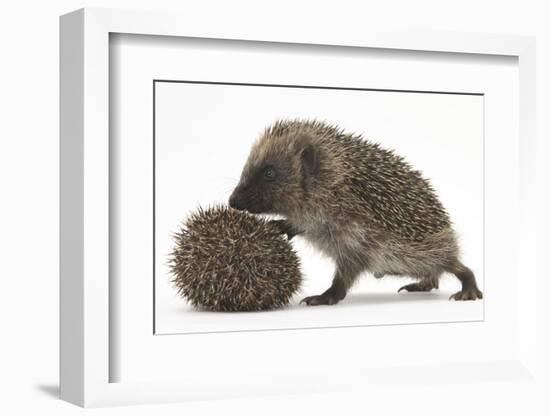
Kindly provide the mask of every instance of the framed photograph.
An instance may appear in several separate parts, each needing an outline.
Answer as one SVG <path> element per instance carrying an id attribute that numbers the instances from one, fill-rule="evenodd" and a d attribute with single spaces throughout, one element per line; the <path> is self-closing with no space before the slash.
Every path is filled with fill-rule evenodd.
<path id="1" fill-rule="evenodd" d="M 183 15 L 83 8 L 61 18 L 61 397 L 81 407 L 341 390 L 376 385 L 398 377 L 401 383 L 447 382 L 459 378 L 472 383 L 490 380 L 519 381 L 534 377 L 536 296 L 534 180 L 535 51 L 533 38 L 499 35 L 432 33 L 363 33 L 358 37 L 327 31 L 282 30 L 274 25 L 257 25 L 243 18 L 238 34 L 229 22 L 210 27 Z"/>

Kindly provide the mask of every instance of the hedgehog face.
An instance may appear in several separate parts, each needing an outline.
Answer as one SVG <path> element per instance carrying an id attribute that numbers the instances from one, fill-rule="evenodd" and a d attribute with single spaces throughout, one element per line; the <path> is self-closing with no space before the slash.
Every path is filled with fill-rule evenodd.
<path id="1" fill-rule="evenodd" d="M 287 164 L 272 160 L 266 160 L 256 166 L 246 166 L 244 170 L 239 183 L 233 192 L 229 200 L 229 205 L 233 208 L 239 210 L 245 210 L 251 213 L 279 213 L 281 207 L 278 203 L 284 190 L 285 184 L 289 178 Z"/>
<path id="2" fill-rule="evenodd" d="M 314 148 L 310 145 L 291 143 L 280 138 L 275 141 L 271 138 L 266 138 L 255 145 L 252 150 L 242 173 L 239 183 L 233 192 L 229 200 L 229 204 L 232 208 L 258 214 L 278 214 L 287 216 L 299 206 L 303 206 L 306 195 L 305 186 L 307 179 L 315 173 L 316 161 Z"/>

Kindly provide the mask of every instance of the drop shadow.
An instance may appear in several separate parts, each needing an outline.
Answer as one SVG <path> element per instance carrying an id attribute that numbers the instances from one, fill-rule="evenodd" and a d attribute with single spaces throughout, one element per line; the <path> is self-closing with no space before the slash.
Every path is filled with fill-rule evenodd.
<path id="1" fill-rule="evenodd" d="M 362 306 L 382 304 L 399 304 L 416 303 L 420 301 L 434 302 L 441 301 L 449 301 L 449 296 L 453 293 L 444 293 L 437 291 L 427 292 L 398 292 L 393 292 L 375 293 L 364 293 L 350 294 L 342 301 L 335 305 L 325 305 L 312 307 L 304 304 L 300 304 L 300 300 L 307 295 L 301 295 L 301 297 L 293 299 L 289 305 L 278 309 L 259 311 L 212 311 L 205 309 L 188 307 L 190 305 L 183 305 L 178 309 L 186 313 L 196 313 L 205 316 L 209 315 L 214 316 L 222 314 L 227 315 L 239 315 L 248 314 L 253 315 L 272 314 L 287 310 L 294 310 L 302 308 L 310 308 L 329 307 L 335 309 L 339 309 L 354 306 Z"/>
<path id="2" fill-rule="evenodd" d="M 35 385 L 35 389 L 39 391 L 45 395 L 57 400 L 59 399 L 60 392 L 58 384 L 37 384 L 39 385 Z"/>
<path id="3" fill-rule="evenodd" d="M 397 304 L 416 303 L 420 301 L 434 302 L 441 301 L 448 301 L 450 293 L 434 292 L 404 292 L 398 293 L 394 292 L 378 293 L 366 293 L 350 294 L 342 301 L 335 305 L 330 305 L 330 307 L 339 309 L 351 306 L 360 306 L 382 304 Z M 295 304 L 289 305 L 288 309 L 295 309 L 309 306 L 304 304 L 300 304 L 298 300 Z M 328 306 L 329 305 L 324 305 L 320 307 Z M 312 307 L 317 309 L 318 306 Z"/>
<path id="4" fill-rule="evenodd" d="M 349 295 L 348 299 L 343 301 L 342 304 L 348 303 L 349 304 L 362 304 L 369 303 L 367 304 L 384 303 L 400 303 L 417 302 L 420 300 L 429 301 L 448 300 L 449 294 L 438 292 L 404 292 L 396 293 L 390 292 L 392 293 L 361 293 Z"/>

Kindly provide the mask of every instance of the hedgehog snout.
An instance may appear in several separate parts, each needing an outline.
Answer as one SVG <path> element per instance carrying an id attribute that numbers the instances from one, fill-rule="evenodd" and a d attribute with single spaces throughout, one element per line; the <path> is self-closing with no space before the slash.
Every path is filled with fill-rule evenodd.
<path id="1" fill-rule="evenodd" d="M 234 192 L 233 193 L 229 199 L 229 206 L 234 209 L 241 211 L 245 210 L 245 204 L 242 198 L 238 193 Z"/>

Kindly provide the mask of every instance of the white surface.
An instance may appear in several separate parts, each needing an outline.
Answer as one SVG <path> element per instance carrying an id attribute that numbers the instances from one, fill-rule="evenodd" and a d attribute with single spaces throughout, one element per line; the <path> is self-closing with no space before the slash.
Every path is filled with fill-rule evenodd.
<path id="1" fill-rule="evenodd" d="M 81 409 L 56 399 L 58 378 L 58 55 L 58 37 L 57 16 L 83 4 L 72 1 L 55 0 L 50 2 L 27 1 L 4 3 L 0 17 L 4 56 L 9 64 L 0 66 L 2 78 L 10 81 L 5 83 L 0 107 L 7 116 L 2 119 L 1 164 L 3 196 L 12 203 L 0 206 L 2 263 L 0 272 L 5 281 L 0 308 L 5 338 L 1 345 L 0 366 L 3 370 L 1 412 L 14 415 L 40 413 L 63 415 L 82 414 Z M 550 385 L 541 378 L 538 382 L 490 382 L 479 384 L 430 385 L 428 394 L 425 385 L 370 386 L 368 396 L 356 392 L 215 401 L 165 405 L 96 409 L 94 415 L 147 415 L 153 412 L 160 415 L 203 414 L 251 414 L 277 415 L 291 413 L 342 414 L 363 414 L 367 412 L 382 414 L 415 414 L 421 407 L 423 414 L 464 414 L 466 397 L 469 408 L 480 414 L 501 413 L 548 414 L 549 408 L 545 398 Z M 360 28 L 367 22 L 373 26 L 427 27 L 444 30 L 469 30 L 482 32 L 536 34 L 538 38 L 538 101 L 540 114 L 548 114 L 550 108 L 550 29 L 547 24 L 546 1 L 483 2 L 471 0 L 447 2 L 420 0 L 416 2 L 392 1 L 373 4 L 343 1 L 324 5 L 315 1 L 316 18 L 312 24 L 329 22 Z M 218 2 L 140 1 L 116 0 L 111 1 L 89 0 L 85 4 L 118 7 L 155 8 L 178 10 L 203 15 L 206 22 L 213 10 L 227 18 L 244 13 L 265 14 L 266 2 Z M 300 24 L 310 15 L 312 4 L 280 1 L 267 9 L 274 20 Z M 550 311 L 546 302 L 539 302 L 539 347 L 541 351 L 550 350 L 548 332 Z M 539 117 L 540 148 L 538 153 L 541 160 L 547 157 L 550 124 L 547 118 Z M 547 188 L 540 185 L 540 213 L 550 211 Z M 548 374 L 548 355 L 540 354 L 538 368 L 541 375 Z M 539 287 L 540 300 L 548 291 L 548 281 L 542 280 Z M 541 236 L 539 250 L 548 252 L 547 237 Z M 29 235 L 33 240 L 33 262 L 29 261 Z M 540 174 L 549 175 L 549 165 L 540 163 Z M 20 91 L 23 84 L 32 94 L 32 100 Z M 540 226 L 547 230 L 547 216 L 542 216 Z M 39 61 L 40 77 L 35 75 Z"/>
<path id="2" fill-rule="evenodd" d="M 238 179 L 252 143 L 268 125 L 281 118 L 294 118 L 326 120 L 363 135 L 404 156 L 430 179 L 452 217 L 462 246 L 463 260 L 474 272 L 483 291 L 483 166 L 484 96 L 373 91 L 321 90 L 317 89 L 157 82 L 155 87 L 156 147 L 156 263 L 156 334 L 388 324 L 468 321 L 483 319 L 483 302 L 441 302 L 461 288 L 457 278 L 442 280 L 441 295 L 418 297 L 396 294 L 398 288 L 412 280 L 390 282 L 391 278 L 376 281 L 365 272 L 339 308 L 309 308 L 297 305 L 301 297 L 322 293 L 331 285 L 334 267 L 331 261 L 317 253 L 298 236 L 293 242 L 303 266 L 304 284 L 301 292 L 287 309 L 258 314 L 214 314 L 197 311 L 177 295 L 170 282 L 171 276 L 167 261 L 174 244 L 172 237 L 180 222 L 200 205 L 225 204 Z M 398 54 L 385 58 L 367 53 L 352 61 L 353 56 L 347 57 L 349 66 L 356 66 L 358 71 L 392 72 L 403 63 Z M 501 60 L 500 65 L 513 71 L 514 60 Z M 320 54 L 314 59 L 319 66 L 328 58 Z M 278 53 L 276 59 L 284 63 L 284 56 Z M 343 307 L 352 302 L 353 308 Z"/>
<path id="3" fill-rule="evenodd" d="M 116 219 L 112 224 L 111 256 L 117 260 L 110 276 L 112 305 L 110 342 L 111 354 L 110 378 L 118 383 L 106 391 L 110 399 L 122 389 L 119 400 L 134 400 L 132 383 L 158 382 L 154 389 L 148 384 L 152 400 L 170 396 L 170 390 L 185 391 L 185 395 L 203 394 L 201 381 L 210 383 L 209 394 L 238 395 L 245 389 L 257 392 L 293 391 L 296 385 L 305 387 L 314 381 L 319 389 L 330 387 L 335 381 L 323 379 L 319 371 L 340 371 L 340 377 L 350 383 L 350 372 L 357 368 L 404 367 L 442 363 L 461 363 L 516 359 L 522 339 L 517 337 L 516 246 L 509 241 L 517 241 L 518 196 L 517 85 L 517 71 L 513 60 L 497 57 L 435 55 L 420 53 L 273 45 L 195 40 L 135 37 L 115 36 L 111 53 L 111 119 L 115 121 L 112 128 L 111 207 Z M 277 84 L 351 85 L 361 87 L 438 91 L 475 91 L 485 93 L 486 209 L 485 228 L 486 248 L 485 279 L 485 320 L 481 322 L 431 325 L 394 325 L 311 330 L 226 332 L 161 336 L 152 335 L 152 194 L 152 79 L 222 80 L 226 82 L 253 82 Z M 342 305 L 330 318 L 347 317 L 354 325 L 363 318 L 351 309 Z M 306 316 L 314 326 L 327 317 L 326 308 L 318 308 Z M 293 384 L 274 382 L 275 374 L 293 372 Z M 245 139 L 235 132 L 231 136 L 244 150 L 243 161 L 248 149 Z M 167 33 L 167 26 L 151 27 L 155 20 L 141 16 L 140 23 Z M 276 314 L 258 314 L 255 319 L 266 321 L 276 320 Z M 422 154 L 420 165 L 429 165 L 432 155 Z M 450 167 L 460 153 L 456 150 L 445 162 Z M 502 239 L 502 224 L 507 224 L 507 239 Z M 416 38 L 410 33 L 404 40 L 405 46 Z M 183 384 L 163 384 L 165 380 L 179 380 Z M 229 381 L 231 374 L 240 374 L 239 381 Z M 453 193 L 444 193 L 444 201 L 452 200 Z M 358 123 L 358 117 L 347 116 L 352 124 Z M 471 304 L 458 304 L 451 307 L 468 308 Z M 183 386 L 194 379 L 192 388 Z M 478 367 L 474 372 L 479 375 L 484 371 Z M 246 137 L 256 134 L 257 126 Z M 130 21 L 128 16 L 119 16 L 124 21 Z M 339 359 L 327 359 L 337 353 Z M 375 378 L 360 383 L 377 382 Z"/>

